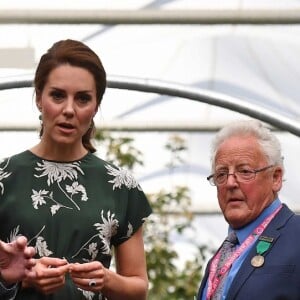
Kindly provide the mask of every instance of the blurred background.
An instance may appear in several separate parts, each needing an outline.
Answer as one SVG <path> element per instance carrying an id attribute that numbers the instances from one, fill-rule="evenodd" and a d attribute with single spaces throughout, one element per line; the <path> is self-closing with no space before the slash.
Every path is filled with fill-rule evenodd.
<path id="1" fill-rule="evenodd" d="M 189 295 L 195 294 L 195 283 L 201 279 L 202 267 L 210 253 L 220 244 L 226 234 L 227 227 L 218 207 L 215 187 L 210 186 L 206 179 L 210 172 L 210 142 L 216 131 L 230 120 L 257 118 L 269 125 L 281 141 L 286 170 L 284 186 L 280 194 L 280 199 L 296 212 L 300 212 L 300 205 L 297 195 L 299 181 L 300 125 L 300 55 L 300 1 L 276 0 L 221 1 L 213 0 L 116 0 L 112 1 L 96 0 L 72 0 L 33 1 L 1 0 L 0 5 L 0 135 L 1 141 L 0 158 L 25 150 L 38 142 L 39 122 L 32 89 L 30 85 L 39 58 L 56 41 L 69 38 L 83 41 L 99 55 L 107 72 L 109 80 L 103 103 L 95 119 L 99 132 L 97 136 L 97 154 L 103 158 L 117 161 L 132 170 L 155 208 L 146 237 L 152 293 L 150 299 L 155 299 L 155 286 L 159 292 L 161 299 L 188 299 Z M 157 265 L 171 262 L 172 277 L 162 279 L 162 273 L 167 270 L 156 269 Z M 192 291 L 186 292 L 187 278 L 195 278 L 191 285 Z M 116 145 L 121 149 L 117 155 L 114 151 Z M 154 225 L 161 224 L 163 228 L 157 229 Z M 165 93 L 167 86 L 172 94 Z M 197 93 L 191 100 L 191 93 Z M 166 285 L 158 286 L 165 280 Z M 167 291 L 164 298 L 162 290 Z M 131 154 L 129 162 L 127 154 Z"/>

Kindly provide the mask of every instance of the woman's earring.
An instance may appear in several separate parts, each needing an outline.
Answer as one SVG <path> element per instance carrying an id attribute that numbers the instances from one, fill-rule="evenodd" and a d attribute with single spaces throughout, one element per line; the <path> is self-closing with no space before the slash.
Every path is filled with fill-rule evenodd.
<path id="1" fill-rule="evenodd" d="M 40 114 L 39 117 L 40 124 L 42 125 L 43 121 L 42 123 L 42 114 Z"/>

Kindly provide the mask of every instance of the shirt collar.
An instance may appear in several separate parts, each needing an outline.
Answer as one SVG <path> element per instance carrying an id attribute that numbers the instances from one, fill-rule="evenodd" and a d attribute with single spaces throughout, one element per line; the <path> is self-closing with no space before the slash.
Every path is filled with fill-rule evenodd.
<path id="1" fill-rule="evenodd" d="M 250 235 L 257 226 L 262 223 L 262 222 L 266 217 L 270 215 L 281 205 L 281 202 L 277 197 L 270 205 L 264 209 L 258 217 L 253 221 L 240 229 L 235 230 L 239 243 L 240 244 L 242 244 L 246 238 Z M 229 226 L 228 233 L 232 231 L 234 229 L 233 228 Z"/>

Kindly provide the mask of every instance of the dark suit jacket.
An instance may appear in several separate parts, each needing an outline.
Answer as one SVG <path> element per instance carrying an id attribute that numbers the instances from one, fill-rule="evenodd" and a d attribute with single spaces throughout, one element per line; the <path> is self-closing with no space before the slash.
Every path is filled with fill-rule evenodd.
<path id="1" fill-rule="evenodd" d="M 271 248 L 264 254 L 265 260 L 263 267 L 256 268 L 251 265 L 251 259 L 256 253 L 256 246 L 252 247 L 241 266 L 228 291 L 226 300 L 296 300 L 300 300 L 300 216 L 296 215 L 284 204 L 280 211 L 271 222 L 261 235 L 274 238 Z M 210 260 L 200 287 L 197 300 L 201 300 L 202 293 L 207 280 L 209 267 L 211 260 Z"/>

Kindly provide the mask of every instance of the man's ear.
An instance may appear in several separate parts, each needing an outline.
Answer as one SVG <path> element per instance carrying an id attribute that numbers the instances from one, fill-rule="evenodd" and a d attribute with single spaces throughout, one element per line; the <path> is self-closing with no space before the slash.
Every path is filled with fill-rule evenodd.
<path id="1" fill-rule="evenodd" d="M 281 188 L 282 187 L 283 175 L 283 171 L 282 167 L 278 166 L 276 166 L 273 172 L 273 190 L 274 192 L 278 192 Z"/>

